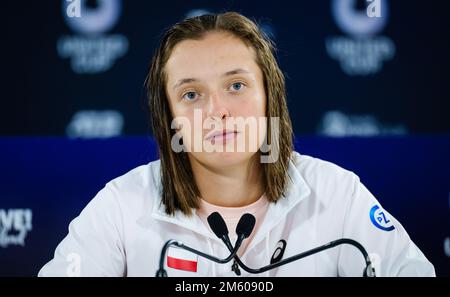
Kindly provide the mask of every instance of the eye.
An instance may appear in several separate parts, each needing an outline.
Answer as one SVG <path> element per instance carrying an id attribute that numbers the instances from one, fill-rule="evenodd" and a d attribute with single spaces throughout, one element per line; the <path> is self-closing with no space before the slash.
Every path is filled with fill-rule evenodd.
<path id="1" fill-rule="evenodd" d="M 231 83 L 230 89 L 233 91 L 238 91 L 242 90 L 245 86 L 242 82 L 236 82 L 232 84 Z"/>
<path id="2" fill-rule="evenodd" d="M 197 97 L 197 93 L 193 91 L 190 91 L 183 94 L 182 99 L 184 99 L 188 101 L 194 101 Z"/>

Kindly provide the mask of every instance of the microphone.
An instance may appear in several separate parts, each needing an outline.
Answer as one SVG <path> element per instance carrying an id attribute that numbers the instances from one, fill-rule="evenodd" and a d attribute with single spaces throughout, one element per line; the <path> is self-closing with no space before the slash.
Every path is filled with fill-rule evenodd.
<path id="1" fill-rule="evenodd" d="M 235 264 L 233 264 L 232 270 L 236 272 L 236 274 L 240 275 L 239 269 L 237 267 L 236 262 L 243 269 L 249 273 L 254 274 L 262 273 L 275 268 L 301 259 L 323 251 L 344 244 L 354 245 L 362 254 L 366 263 L 366 267 L 363 272 L 363 277 L 375 277 L 376 275 L 374 267 L 372 265 L 369 255 L 363 246 L 358 242 L 352 239 L 342 238 L 302 253 L 290 257 L 275 263 L 267 265 L 258 269 L 249 268 L 243 263 L 237 255 L 234 256 L 235 260 Z M 253 215 L 249 214 L 244 214 L 241 218 L 236 229 L 236 232 L 238 236 L 238 240 L 235 247 L 239 244 L 240 245 L 239 238 L 243 237 L 245 238 L 249 237 L 254 227 L 256 221 Z M 218 237 L 223 240 L 230 251 L 232 251 L 232 245 L 229 239 L 227 231 L 227 236 Z M 211 229 L 216 233 L 213 228 L 217 228 L 216 224 L 212 227 L 210 223 Z M 221 215 L 217 213 L 216 217 Z"/>
<path id="2" fill-rule="evenodd" d="M 225 222 L 222 217 L 218 212 L 213 212 L 207 219 L 211 229 L 216 235 L 216 236 L 222 240 L 230 251 L 234 250 L 233 249 L 232 244 L 228 235 L 228 230 Z M 255 225 L 256 221 L 255 217 L 249 213 L 245 213 L 240 219 L 236 227 L 236 233 L 238 236 L 234 249 L 237 250 L 239 249 L 244 239 L 249 237 Z M 237 264 L 237 261 L 235 260 L 232 266 L 232 270 L 238 275 L 242 275 Z"/>
<path id="3" fill-rule="evenodd" d="M 233 250 L 232 244 L 228 235 L 228 230 L 225 222 L 222 217 L 217 211 L 208 216 L 207 220 L 212 230 L 216 235 L 217 237 L 221 239 L 230 250 Z M 241 245 L 243 240 L 249 237 L 253 229 L 256 222 L 255 217 L 249 213 L 245 213 L 240 219 L 237 225 L 236 229 L 236 233 L 238 236 L 235 247 Z"/>
<path id="4" fill-rule="evenodd" d="M 241 217 L 236 230 L 238 235 L 238 239 L 234 248 L 233 247 L 229 238 L 226 224 L 221 216 L 218 212 L 214 212 L 207 219 L 208 223 L 215 234 L 218 238 L 222 239 L 229 249 L 231 253 L 226 259 L 220 259 L 197 250 L 185 245 L 181 242 L 172 239 L 167 241 L 163 247 L 161 252 L 159 268 L 156 273 L 155 277 L 168 277 L 167 272 L 164 268 L 165 259 L 167 251 L 170 246 L 176 246 L 185 250 L 187 250 L 195 254 L 220 264 L 225 264 L 232 260 L 236 254 L 243 240 L 250 235 L 255 223 L 255 218 L 251 215 Z"/>
<path id="5" fill-rule="evenodd" d="M 211 229 L 219 239 L 221 239 L 227 246 L 229 250 L 233 250 L 233 248 L 230 239 L 228 235 L 229 234 L 228 229 L 225 222 L 221 216 L 218 212 L 213 212 L 215 213 L 210 214 L 207 219 L 209 225 Z"/>
<path id="6" fill-rule="evenodd" d="M 240 219 L 236 228 L 236 233 L 238 236 L 242 234 L 245 238 L 248 238 L 253 230 L 254 226 L 255 226 L 256 220 L 254 216 L 248 213 L 245 213 Z"/>

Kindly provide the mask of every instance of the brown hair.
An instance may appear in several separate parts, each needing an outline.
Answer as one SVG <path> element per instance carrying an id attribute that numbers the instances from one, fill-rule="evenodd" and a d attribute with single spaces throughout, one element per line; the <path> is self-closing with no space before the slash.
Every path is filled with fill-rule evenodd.
<path id="1" fill-rule="evenodd" d="M 231 33 L 253 48 L 256 54 L 256 61 L 263 74 L 265 91 L 267 100 L 266 109 L 266 118 L 279 117 L 279 131 L 272 131 L 269 119 L 266 138 L 270 140 L 272 133 L 278 133 L 279 147 L 279 156 L 277 161 L 272 163 L 263 163 L 264 175 L 264 180 L 266 187 L 266 196 L 269 201 L 275 202 L 284 195 L 288 177 L 288 165 L 292 150 L 292 128 L 285 96 L 285 80 L 274 56 L 275 49 L 273 43 L 258 27 L 255 23 L 242 15 L 234 12 L 228 12 L 215 15 L 209 14 L 187 19 L 175 25 L 166 31 L 153 57 L 145 84 L 147 91 L 149 108 L 153 133 L 158 144 L 161 168 L 162 188 L 162 202 L 165 206 L 166 213 L 173 215 L 176 210 L 180 210 L 186 215 L 190 216 L 193 208 L 198 208 L 200 195 L 186 151 L 175 153 L 171 148 L 171 140 L 175 132 L 171 128 L 172 116 L 166 91 L 166 75 L 164 68 L 175 46 L 183 40 L 192 39 L 201 39 L 207 32 L 220 31 Z"/>

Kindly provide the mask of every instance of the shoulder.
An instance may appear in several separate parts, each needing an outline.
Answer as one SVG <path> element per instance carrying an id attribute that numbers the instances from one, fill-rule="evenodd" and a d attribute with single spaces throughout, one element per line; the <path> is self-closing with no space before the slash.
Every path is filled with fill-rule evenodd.
<path id="1" fill-rule="evenodd" d="M 300 173 L 303 177 L 311 181 L 314 180 L 322 180 L 320 181 L 333 180 L 352 179 L 357 177 L 353 172 L 346 169 L 338 165 L 331 162 L 310 156 L 298 153 L 294 151 L 292 155 L 292 162 L 295 167 Z"/>
<path id="2" fill-rule="evenodd" d="M 156 160 L 151 162 L 147 164 L 142 165 L 132 169 L 126 173 L 112 180 L 105 185 L 108 187 L 110 187 L 117 191 L 121 192 L 134 191 L 151 190 L 155 190 L 159 187 L 160 183 L 159 176 L 160 178 L 160 160 Z"/>
<path id="3" fill-rule="evenodd" d="M 103 205 L 108 204 L 110 207 L 112 203 L 122 211 L 129 210 L 131 213 L 138 214 L 143 211 L 150 209 L 158 199 L 160 199 L 161 188 L 160 173 L 160 161 L 156 160 L 144 165 L 139 166 L 108 182 L 100 192 L 96 196 L 91 203 L 99 203 Z"/>
<path id="4" fill-rule="evenodd" d="M 310 188 L 312 194 L 321 199 L 327 200 L 353 196 L 355 190 L 360 181 L 358 176 L 353 172 L 343 168 L 338 165 L 331 162 L 298 153 L 299 152 L 293 152 L 292 157 L 292 163 L 295 169 L 302 177 Z"/>

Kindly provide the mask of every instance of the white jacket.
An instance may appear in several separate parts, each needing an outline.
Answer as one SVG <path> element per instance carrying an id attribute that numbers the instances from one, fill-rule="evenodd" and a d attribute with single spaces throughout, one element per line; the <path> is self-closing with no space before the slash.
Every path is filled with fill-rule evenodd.
<path id="1" fill-rule="evenodd" d="M 294 152 L 289 167 L 290 182 L 285 196 L 276 203 L 270 203 L 265 219 L 241 260 L 249 267 L 258 268 L 268 264 L 280 240 L 287 241 L 283 259 L 340 238 L 351 238 L 361 243 L 372 257 L 378 276 L 435 276 L 434 267 L 412 241 L 400 223 L 381 207 L 378 201 L 364 186 L 356 175 L 331 163 Z M 223 242 L 215 236 L 196 214 L 189 219 L 178 211 L 174 217 L 165 213 L 158 194 L 161 190 L 160 160 L 136 168 L 108 183 L 69 225 L 69 234 L 57 247 L 53 259 L 40 270 L 39 276 L 154 276 L 157 270 L 162 246 L 168 239 L 175 239 L 204 252 L 223 258 L 228 256 L 229 252 Z M 354 246 L 342 245 L 258 275 L 269 276 L 361 276 L 365 266 L 363 255 Z M 232 261 L 226 264 L 217 264 L 197 256 L 197 272 L 166 268 L 169 276 L 236 276 L 231 270 Z M 242 276 L 249 276 L 242 268 Z"/>

